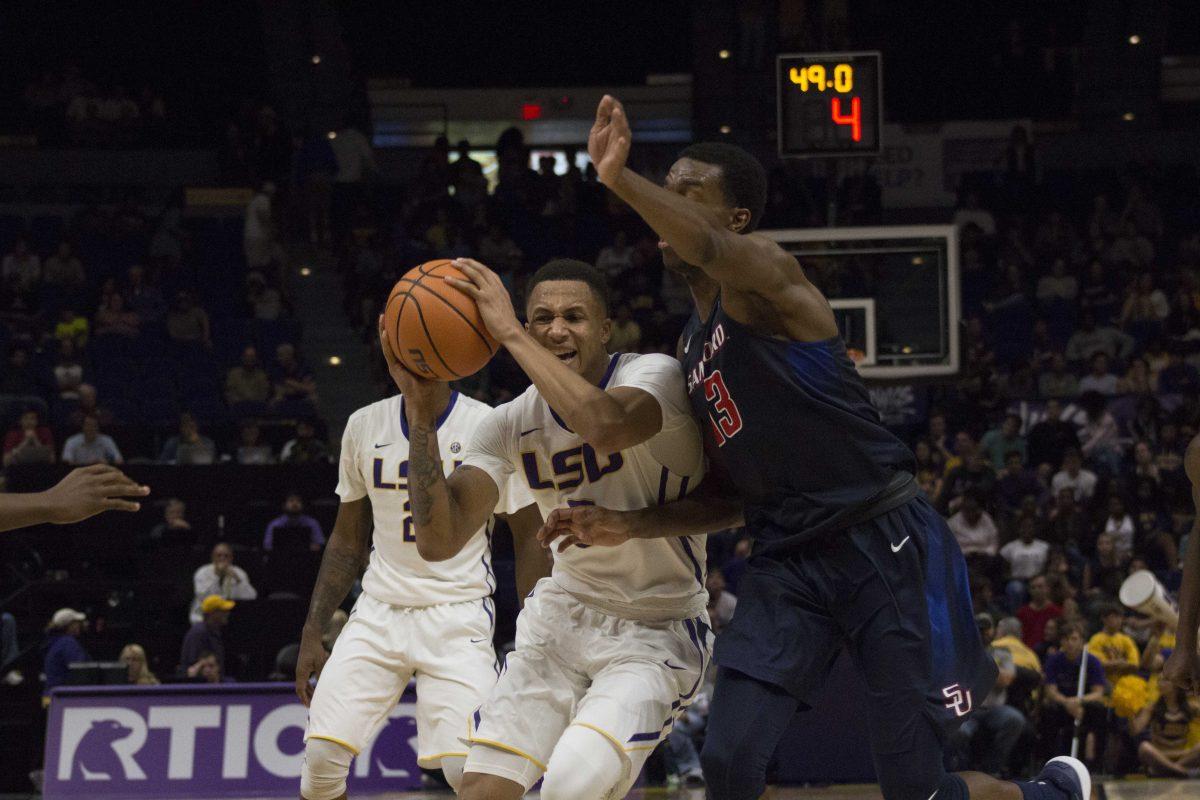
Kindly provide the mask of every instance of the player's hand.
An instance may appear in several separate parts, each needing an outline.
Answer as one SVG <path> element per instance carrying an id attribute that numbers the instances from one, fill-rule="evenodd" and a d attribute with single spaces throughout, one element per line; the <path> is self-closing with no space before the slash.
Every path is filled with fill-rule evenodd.
<path id="1" fill-rule="evenodd" d="M 555 540 L 559 540 L 557 549 L 560 554 L 573 545 L 614 547 L 624 543 L 634 536 L 629 512 L 614 511 L 600 506 L 588 505 L 553 509 L 536 536 L 544 548 L 550 548 Z"/>
<path id="2" fill-rule="evenodd" d="M 405 400 L 407 412 L 412 416 L 419 417 L 423 415 L 433 417 L 438 412 L 436 399 L 437 382 L 419 377 L 406 368 L 397 358 L 391 345 L 389 335 L 383 323 L 383 316 L 379 315 L 378 330 L 382 349 L 389 373 Z"/>
<path id="3" fill-rule="evenodd" d="M 56 524 L 68 524 L 83 520 L 105 511 L 112 510 L 135 512 L 140 509 L 140 503 L 126 498 L 143 497 L 149 495 L 149 488 L 132 480 L 116 468 L 105 464 L 97 464 L 73 470 L 56 485 L 44 493 L 49 512 L 49 520 Z"/>
<path id="4" fill-rule="evenodd" d="M 1185 692 L 1193 693 L 1200 692 L 1200 654 L 1195 646 L 1188 646 L 1189 643 L 1180 643 L 1173 651 L 1162 670 L 1162 678 L 1174 684 L 1183 688 Z"/>
<path id="5" fill-rule="evenodd" d="M 329 656 L 323 644 L 319 633 L 312 633 L 306 628 L 302 636 L 297 658 L 295 680 L 295 687 L 297 695 L 306 707 L 310 704 L 314 688 L 309 684 L 310 678 L 314 677 L 318 679 Z"/>
<path id="6" fill-rule="evenodd" d="M 502 344 L 523 333 L 523 328 L 516 315 L 509 292 L 497 274 L 482 263 L 472 259 L 461 258 L 453 260 L 452 264 L 468 276 L 466 281 L 446 276 L 445 282 L 474 298 L 487 329 L 496 340 Z"/>
<path id="7" fill-rule="evenodd" d="M 599 181 L 610 188 L 618 181 L 626 164 L 630 148 L 631 138 L 631 130 L 622 105 L 617 99 L 605 94 L 598 105 L 596 118 L 588 137 L 588 155 L 596 168 Z"/>

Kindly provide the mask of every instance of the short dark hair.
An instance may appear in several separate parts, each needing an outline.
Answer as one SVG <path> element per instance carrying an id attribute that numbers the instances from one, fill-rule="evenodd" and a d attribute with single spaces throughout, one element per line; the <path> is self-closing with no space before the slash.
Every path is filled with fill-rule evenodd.
<path id="1" fill-rule="evenodd" d="M 724 142 L 701 142 L 687 147 L 679 154 L 679 158 L 687 158 L 721 167 L 721 183 L 726 199 L 738 207 L 744 207 L 750 211 L 750 220 L 744 231 L 748 233 L 756 229 L 761 221 L 767 199 L 768 183 L 766 171 L 758 159 L 741 147 Z"/>
<path id="2" fill-rule="evenodd" d="M 602 306 L 604 315 L 608 316 L 610 307 L 609 288 L 603 275 L 591 265 L 578 259 L 558 258 L 548 262 L 536 271 L 526 284 L 526 297 L 527 301 L 537 284 L 548 281 L 579 281 L 587 284 Z"/>

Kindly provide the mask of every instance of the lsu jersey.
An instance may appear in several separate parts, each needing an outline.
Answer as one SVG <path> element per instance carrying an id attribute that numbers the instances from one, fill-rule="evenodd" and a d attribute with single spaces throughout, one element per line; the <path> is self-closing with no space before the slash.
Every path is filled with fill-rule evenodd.
<path id="1" fill-rule="evenodd" d="M 455 557 L 441 562 L 427 562 L 418 554 L 407 485 L 409 458 L 408 426 L 402 396 L 394 396 L 359 409 L 348 419 L 342 441 L 337 492 L 342 502 L 351 502 L 366 497 L 370 500 L 374 522 L 373 543 L 368 568 L 362 580 L 363 591 L 377 600 L 395 606 L 418 607 L 475 600 L 491 595 L 496 587 L 490 552 L 491 520 L 475 534 Z M 460 463 L 479 426 L 493 410 L 485 404 L 453 392 L 447 410 L 437 419 L 437 437 L 446 475 Z M 519 497 L 508 497 L 508 482 L 498 484 L 501 496 L 499 508 L 517 510 L 533 503 L 533 499 L 518 488 Z"/>
<path id="2" fill-rule="evenodd" d="M 636 510 L 682 498 L 702 480 L 704 459 L 701 436 L 691 414 L 680 363 L 662 354 L 617 354 L 612 356 L 600 388 L 630 387 L 644 390 L 656 399 L 662 411 L 662 428 L 653 438 L 618 453 L 597 453 L 552 410 L 533 385 L 519 397 L 494 409 L 477 431 L 462 463 L 485 470 L 502 490 L 510 481 L 533 495 L 544 517 L 557 507 L 595 504 L 618 510 Z M 654 620 L 687 619 L 705 613 L 705 536 L 632 540 L 618 547 L 573 547 L 560 554 L 555 548 L 552 577 L 565 591 L 606 613 L 629 619 Z"/>

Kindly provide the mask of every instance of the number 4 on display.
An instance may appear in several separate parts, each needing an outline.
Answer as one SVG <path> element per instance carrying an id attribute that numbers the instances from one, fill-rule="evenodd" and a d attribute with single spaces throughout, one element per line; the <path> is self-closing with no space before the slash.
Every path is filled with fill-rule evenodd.
<path id="1" fill-rule="evenodd" d="M 837 125 L 849 125 L 851 129 L 851 139 L 856 142 L 861 141 L 861 101 L 859 97 L 850 97 L 850 112 L 847 116 L 842 114 L 841 98 L 835 97 L 831 99 L 831 118 Z"/>

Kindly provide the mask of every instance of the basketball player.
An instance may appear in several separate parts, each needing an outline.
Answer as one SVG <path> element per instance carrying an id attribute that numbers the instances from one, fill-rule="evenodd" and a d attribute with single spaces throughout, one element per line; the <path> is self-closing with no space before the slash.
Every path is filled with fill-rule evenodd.
<path id="1" fill-rule="evenodd" d="M 397 395 L 362 408 L 349 417 L 343 437 L 337 490 L 341 503 L 310 603 L 296 667 L 296 690 L 310 708 L 301 785 L 303 800 L 344 798 L 351 759 L 373 740 L 415 672 L 417 684 L 417 763 L 424 768 L 441 768 L 451 786 L 458 787 L 467 750 L 459 740 L 466 716 L 479 705 L 495 683 L 499 671 L 493 644 L 495 580 L 490 565 L 491 506 L 479 515 L 456 557 L 433 564 L 420 557 L 414 535 L 407 482 L 410 471 L 410 433 L 405 416 L 406 398 Z M 447 459 L 438 469 L 453 470 L 491 408 L 451 390 L 448 383 L 435 383 L 423 398 L 432 412 L 431 428 Z M 517 553 L 517 582 L 521 598 L 549 569 L 549 561 L 534 539 L 541 517 L 528 494 L 518 485 L 510 498 L 503 483 L 496 495 L 517 512 L 508 517 Z M 361 594 L 328 659 L 321 640 L 328 621 L 362 571 L 369 557 Z M 320 679 L 314 693 L 308 681 L 315 673 Z"/>
<path id="2" fill-rule="evenodd" d="M 103 463 L 71 470 L 58 484 L 42 492 L 0 494 L 0 532 L 46 523 L 67 524 L 78 522 L 109 510 L 135 512 L 140 509 L 140 502 L 121 498 L 148 496 L 150 488 L 138 484 L 115 467 Z"/>
<path id="3" fill-rule="evenodd" d="M 597 271 L 583 262 L 555 259 L 538 270 L 530 281 L 524 328 L 517 320 L 507 291 L 495 274 L 473 260 L 455 261 L 470 281 L 447 280 L 473 297 L 491 334 L 506 347 L 534 384 L 520 397 L 496 408 L 480 427 L 460 466 L 447 479 L 440 469 L 441 445 L 431 434 L 436 411 L 429 384 L 401 370 L 393 370 L 406 396 L 412 451 L 409 478 L 417 545 L 428 559 L 454 558 L 514 474 L 527 484 L 541 509 L 595 503 L 633 510 L 685 495 L 702 477 L 703 456 L 700 435 L 689 411 L 679 363 L 666 355 L 607 354 L 610 331 L 606 285 Z M 620 550 L 574 548 L 556 555 L 551 577 L 540 581 L 518 618 L 517 644 L 494 691 L 464 725 L 470 747 L 460 796 L 466 800 L 516 800 L 544 775 L 542 800 L 601 800 L 624 797 L 647 758 L 697 692 L 709 656 L 704 575 L 704 536 L 638 541 Z"/>
<path id="4" fill-rule="evenodd" d="M 1189 692 L 1200 692 L 1200 656 L 1197 649 L 1197 634 L 1200 627 L 1200 435 L 1190 442 L 1185 455 L 1185 469 L 1192 486 L 1193 500 L 1197 516 L 1190 533 L 1188 547 L 1183 557 L 1184 565 L 1183 580 L 1179 595 L 1179 621 L 1175 648 L 1164 666 L 1163 675 L 1165 679 Z"/>
<path id="5" fill-rule="evenodd" d="M 872 753 L 885 800 L 1000 800 L 1088 800 L 1091 779 L 1080 761 L 1054 758 L 1034 783 L 1004 783 L 980 773 L 947 774 L 942 767 L 943 738 L 987 693 L 997 674 L 975 628 L 964 560 L 945 523 L 916 490 L 911 452 L 883 427 L 838 333 L 831 307 L 794 258 L 769 238 L 753 233 L 765 206 L 766 176 L 760 163 L 739 147 L 706 143 L 686 148 L 660 188 L 625 167 L 632 134 L 620 103 L 608 95 L 600 102 L 588 149 L 601 181 L 658 232 L 665 265 L 689 280 L 697 311 L 680 340 L 689 394 L 714 462 L 722 466 L 745 503 L 745 525 L 758 544 L 740 584 L 738 609 L 715 647 L 719 669 L 702 760 L 711 797 L 726 800 L 761 796 L 768 762 L 793 713 L 819 689 L 838 651 L 845 645 L 868 686 Z M 651 536 L 711 531 L 692 498 L 652 513 Z M 587 519 L 611 534 L 612 514 L 584 509 L 575 540 L 586 543 Z M 548 540 L 561 528 L 572 533 L 572 509 L 548 520 Z"/>

